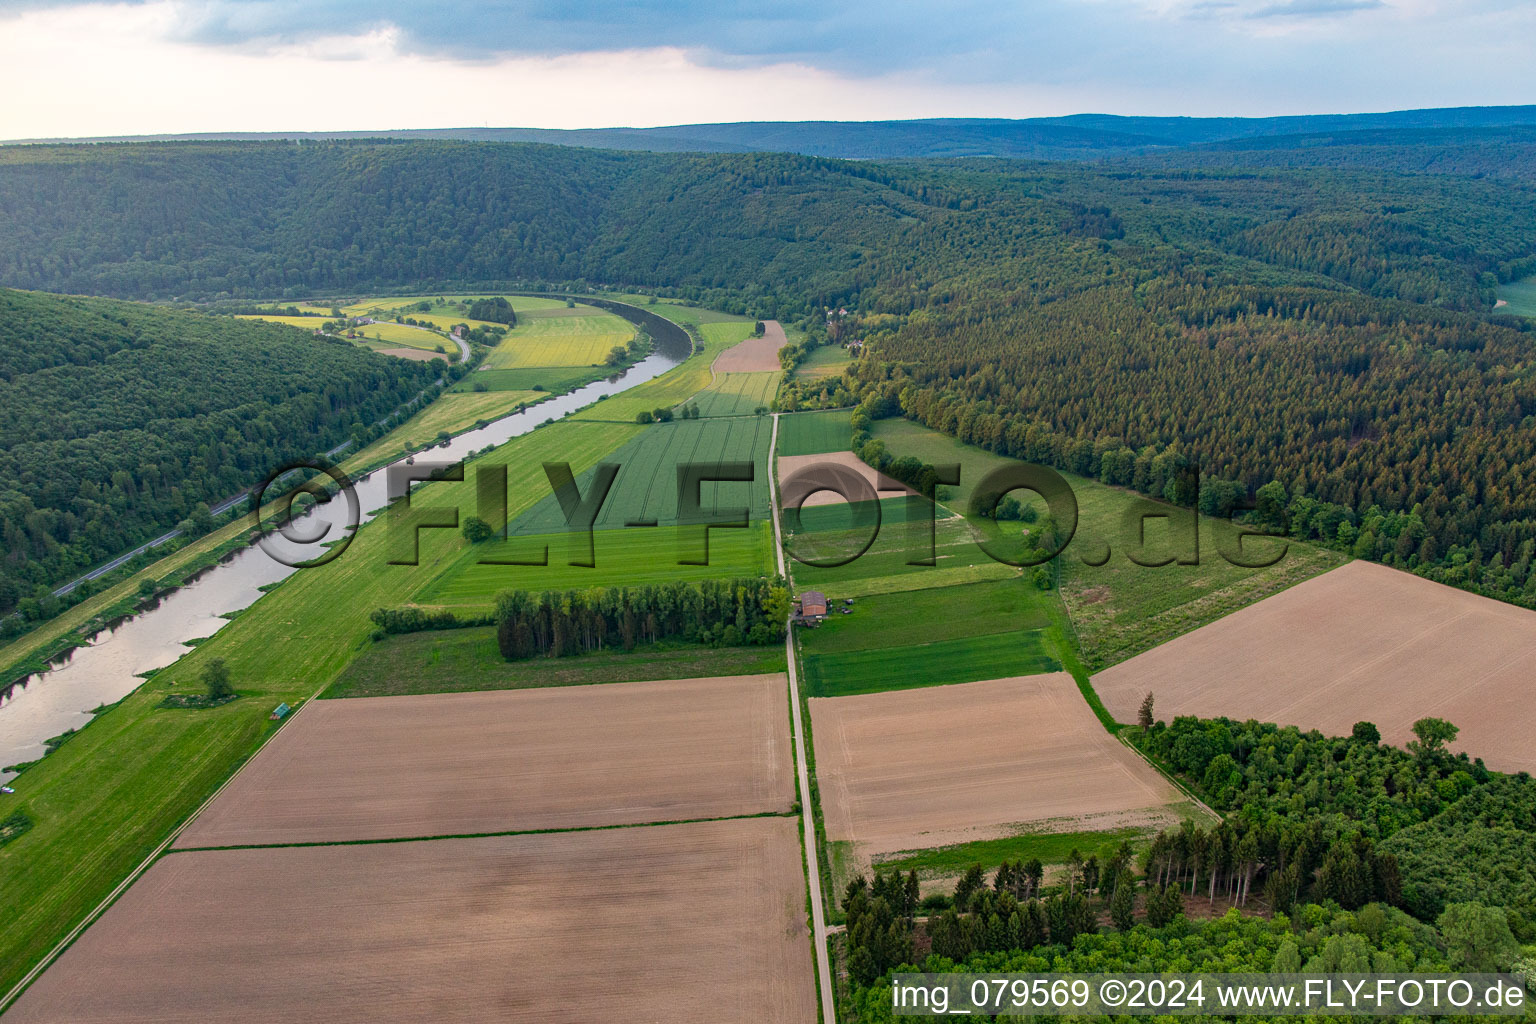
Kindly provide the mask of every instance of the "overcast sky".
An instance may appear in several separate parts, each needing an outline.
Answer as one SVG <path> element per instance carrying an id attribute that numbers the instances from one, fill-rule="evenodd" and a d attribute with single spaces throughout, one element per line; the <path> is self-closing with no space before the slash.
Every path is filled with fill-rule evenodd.
<path id="1" fill-rule="evenodd" d="M 338 130 L 483 126 L 590 127 L 768 119 L 871 119 L 949 116 L 1026 117 L 1077 113 L 1265 115 L 1536 102 L 1536 3 L 1505 0 L 955 0 L 941 4 L 896 0 L 800 0 L 768 5 L 730 0 L 169 0 L 88 4 L 65 0 L 0 0 L 0 138 L 247 130 Z"/>

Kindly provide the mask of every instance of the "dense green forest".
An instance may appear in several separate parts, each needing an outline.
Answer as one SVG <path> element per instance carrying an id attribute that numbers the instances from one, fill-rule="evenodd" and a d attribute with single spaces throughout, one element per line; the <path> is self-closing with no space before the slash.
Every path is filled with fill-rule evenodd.
<path id="1" fill-rule="evenodd" d="M 782 400 L 788 409 L 867 402 L 990 448 L 1192 504 L 1202 495 L 1168 491 L 1197 464 L 1221 507 L 1279 489 L 1278 528 L 1509 600 L 1536 604 L 1536 399 L 1528 321 L 1490 313 L 1497 283 L 1536 271 L 1536 184 L 1477 165 L 1438 164 L 1432 148 L 1512 152 L 1530 130 L 1485 111 L 1463 124 L 1399 115 L 1333 140 L 1365 156 L 1333 160 L 1328 137 L 1278 138 L 1252 125 L 1184 126 L 1210 144 L 1092 164 L 975 159 L 873 164 L 777 154 L 661 154 L 470 142 L 270 142 L 0 148 L 0 283 L 156 299 L 288 299 L 355 290 L 495 282 L 580 288 L 619 283 L 799 323 L 809 339 L 863 343 L 846 375 L 792 384 Z M 1333 130 L 1319 120 L 1289 130 Z"/>
<path id="2" fill-rule="evenodd" d="M 0 291 L 0 530 L 5 556 L 0 563 L 0 614 L 22 605 L 31 616 L 47 614 L 47 588 L 189 518 L 206 520 L 210 506 L 239 492 L 285 461 L 314 457 L 374 425 L 437 379 L 441 366 L 390 359 L 341 342 L 324 342 L 296 329 L 114 301 Z"/>
<path id="3" fill-rule="evenodd" d="M 890 1006 L 884 973 L 907 963 L 929 970 L 1012 971 L 1408 971 L 1428 969 L 1508 970 L 1522 961 L 1521 943 L 1536 940 L 1536 880 L 1531 843 L 1536 827 L 1536 779 L 1491 773 L 1479 761 L 1445 750 L 1457 730 L 1439 719 L 1422 719 L 1408 750 L 1382 745 L 1375 725 L 1361 721 L 1347 738 L 1252 722 L 1184 717 L 1131 730 L 1132 742 L 1175 772 L 1226 817 L 1210 830 L 1190 822 L 1161 834 L 1138 855 L 1125 843 L 1109 858 L 1072 856 L 1065 873 L 1046 884 L 1040 862 L 1005 863 L 989 878 L 977 864 L 946 894 L 918 900 L 918 877 L 876 873 L 873 882 L 858 877 L 842 895 L 848 920 L 847 961 L 863 1020 L 885 1020 Z"/>

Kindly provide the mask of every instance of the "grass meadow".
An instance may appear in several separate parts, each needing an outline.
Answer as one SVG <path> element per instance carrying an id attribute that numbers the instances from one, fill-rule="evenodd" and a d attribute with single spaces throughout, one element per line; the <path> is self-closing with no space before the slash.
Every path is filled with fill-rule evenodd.
<path id="1" fill-rule="evenodd" d="M 1042 592 L 1025 580 L 1011 579 L 869 596 L 848 607 L 839 593 L 829 593 L 828 598 L 837 606 L 821 626 L 802 632 L 801 649 L 808 655 L 843 653 L 896 647 L 1044 627 L 1049 621 L 1042 607 Z M 841 608 L 851 607 L 851 614 L 841 614 Z"/>
<path id="2" fill-rule="evenodd" d="M 1529 277 L 1522 280 L 1502 285 L 1498 288 L 1497 297 L 1506 301 L 1507 305 L 1499 308 L 1497 312 L 1532 317 L 1536 317 L 1536 277 Z"/>
<path id="3" fill-rule="evenodd" d="M 1006 861 L 1026 861 L 1037 857 L 1044 865 L 1067 864 L 1074 849 L 1084 858 L 1097 854 L 1101 863 L 1107 860 L 1124 841 L 1138 848 L 1146 843 L 1153 833 L 1145 829 L 1125 828 L 1104 831 L 1032 832 L 1002 838 L 983 840 L 932 849 L 876 857 L 875 864 L 882 870 L 917 871 L 920 878 L 943 878 L 962 874 L 977 863 L 990 872 Z"/>
<path id="4" fill-rule="evenodd" d="M 526 688 L 785 672 L 783 646 L 710 648 L 697 645 L 649 646 L 630 652 L 596 652 L 576 657 L 506 662 L 497 649 L 493 626 L 388 637 L 365 648 L 323 695 L 325 699 Z"/>
<path id="5" fill-rule="evenodd" d="M 841 375 L 851 362 L 848 350 L 838 345 L 822 345 L 814 349 L 795 369 L 796 378 L 814 380 Z"/>

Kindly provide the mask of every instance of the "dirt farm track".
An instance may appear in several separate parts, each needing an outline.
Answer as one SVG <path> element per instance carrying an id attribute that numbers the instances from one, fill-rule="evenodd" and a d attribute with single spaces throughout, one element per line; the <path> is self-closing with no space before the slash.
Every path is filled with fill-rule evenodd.
<path id="1" fill-rule="evenodd" d="M 673 821 L 790 810 L 794 799 L 785 675 L 767 675 L 320 701 L 305 709 L 178 839 L 180 848 L 420 837 Z"/>
<path id="2" fill-rule="evenodd" d="M 1444 717 L 1462 729 L 1455 748 L 1483 758 L 1490 769 L 1536 771 L 1536 703 L 1531 696 L 1536 674 L 1536 612 L 1494 601 L 1377 564 L 1355 560 L 1097 674 L 1092 683 L 1109 710 L 1119 721 L 1134 721 L 1139 702 L 1149 690 L 1155 694 L 1157 718 L 1191 714 L 1271 721 L 1345 736 L 1360 719 L 1375 722 L 1386 742 L 1400 745 L 1411 738 L 1410 725 L 1420 717 Z"/>
<path id="3" fill-rule="evenodd" d="M 1108 734 L 1081 697 L 1070 674 L 1058 673 L 810 701 L 817 769 L 827 836 L 831 841 L 853 840 L 863 855 L 934 847 L 1010 834 L 1022 825 L 1080 822 L 1099 828 L 1143 825 L 1170 818 L 1183 797 L 1150 766 Z"/>
<path id="4" fill-rule="evenodd" d="M 27 991 L 6 1016 L 6 1024 L 149 1024 L 309 1024 L 638 1021 L 814 1022 L 817 1010 L 796 819 L 773 817 L 569 833 L 340 846 L 181 852 L 164 857 Z"/>

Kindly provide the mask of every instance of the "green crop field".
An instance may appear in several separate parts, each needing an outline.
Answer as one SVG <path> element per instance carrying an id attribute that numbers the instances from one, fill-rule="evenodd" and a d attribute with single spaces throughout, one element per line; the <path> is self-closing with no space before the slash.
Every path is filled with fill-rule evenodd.
<path id="1" fill-rule="evenodd" d="M 570 565 L 571 555 L 584 558 L 587 550 L 584 534 L 558 533 L 517 537 L 506 542 L 488 542 L 466 551 L 464 559 L 417 595 L 418 603 L 463 612 L 484 612 L 493 606 L 495 595 L 506 589 L 559 590 L 614 586 L 639 586 L 665 582 L 766 575 L 773 573 L 770 524 L 761 520 L 744 529 L 710 529 L 708 566 L 679 564 L 682 556 L 692 557 L 700 548 L 699 528 L 668 527 L 595 530 L 592 539 L 593 567 Z M 537 560 L 546 557 L 549 565 L 481 565 L 481 558 Z"/>
<path id="2" fill-rule="evenodd" d="M 844 696 L 1059 671 L 1062 665 L 1050 653 L 1054 648 L 1046 631 L 1031 629 L 917 645 L 837 654 L 801 655 L 806 697 Z"/>
<path id="3" fill-rule="evenodd" d="M 646 517 L 664 525 L 676 523 L 678 505 L 678 467 L 685 464 L 736 461 L 754 463 L 754 482 L 703 483 L 699 494 L 702 507 L 747 508 L 753 518 L 768 518 L 767 450 L 773 424 L 769 417 L 680 420 L 648 427 L 637 438 L 605 460 L 621 467 L 596 522 L 599 529 L 613 529 Z M 558 502 L 545 486 L 542 493 L 547 496 L 533 510 L 512 525 L 515 534 L 551 534 L 564 529 L 566 520 Z M 589 474 L 577 479 L 585 495 L 591 479 Z"/>
<path id="4" fill-rule="evenodd" d="M 1308 544 L 1259 539 L 1245 543 L 1244 550 L 1262 552 L 1287 542 L 1286 556 L 1275 566 L 1257 570 L 1233 566 L 1220 555 L 1217 542 L 1225 543 L 1233 531 L 1232 525 L 1072 474 L 1062 474 L 1074 491 L 1078 506 L 1078 529 L 1060 562 L 1062 594 L 1090 672 L 1099 670 L 1343 563 L 1345 555 Z M 893 456 L 912 455 L 931 464 L 960 463 L 961 483 L 947 505 L 963 510 L 971 490 L 988 470 L 1013 461 L 904 420 L 877 421 L 873 435 L 884 440 Z M 1126 553 L 1134 548 L 1141 561 L 1157 561 L 1168 556 L 1193 556 L 1192 525 L 1198 519 L 1200 564 L 1147 567 L 1132 562 Z M 1127 537 L 1125 525 L 1142 512 L 1169 513 L 1175 518 L 1147 520 L 1143 538 Z M 1086 565 L 1082 558 L 1099 556 L 1107 543 L 1112 555 L 1102 566 Z"/>
<path id="5" fill-rule="evenodd" d="M 451 390 L 457 392 L 474 391 L 477 385 L 483 385 L 488 391 L 535 391 L 540 389 L 551 394 L 562 394 L 609 375 L 612 371 L 605 367 L 540 367 L 505 370 L 479 369 L 459 381 Z"/>
<path id="6" fill-rule="evenodd" d="M 1499 308 L 1498 312 L 1531 317 L 1536 317 L 1536 277 L 1529 277 L 1522 280 L 1501 285 L 1496 296 L 1508 304 Z"/>
<path id="7" fill-rule="evenodd" d="M 780 416 L 777 456 L 795 456 L 848 451 L 851 438 L 851 409 L 788 414 Z"/>
<path id="8" fill-rule="evenodd" d="M 693 400 L 703 417 L 754 415 L 759 409 L 767 410 L 773 403 L 783 373 L 777 372 L 759 372 L 755 373 L 727 373 L 720 376 Z"/>
<path id="9" fill-rule="evenodd" d="M 1010 579 L 873 596 L 856 601 L 849 614 L 842 614 L 844 595 L 833 591 L 826 594 L 834 606 L 828 618 L 818 627 L 801 632 L 801 649 L 807 656 L 874 650 L 1046 627 L 1050 620 L 1042 605 L 1051 597 L 1023 579 Z"/>
<path id="10" fill-rule="evenodd" d="M 324 694 L 325 699 L 541 687 L 782 672 L 786 670 L 783 646 L 710 648 L 698 645 L 649 646 L 630 652 L 597 652 L 576 657 L 506 662 L 497 651 L 494 626 L 392 636 L 366 647 Z"/>
<path id="11" fill-rule="evenodd" d="M 613 347 L 626 345 L 635 335 L 634 327 L 623 319 L 609 313 L 568 315 L 577 312 L 561 306 L 549 315 L 522 319 L 486 358 L 486 365 L 493 370 L 535 367 L 577 367 L 603 364 Z"/>

